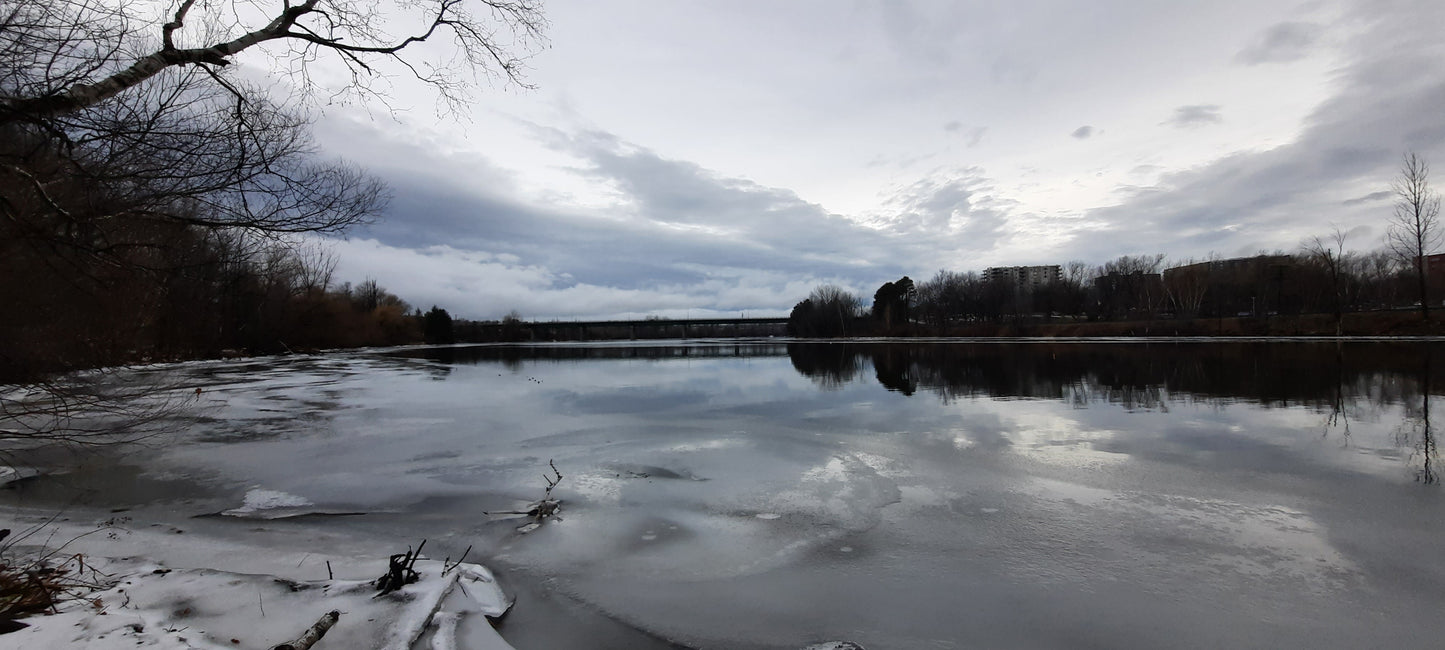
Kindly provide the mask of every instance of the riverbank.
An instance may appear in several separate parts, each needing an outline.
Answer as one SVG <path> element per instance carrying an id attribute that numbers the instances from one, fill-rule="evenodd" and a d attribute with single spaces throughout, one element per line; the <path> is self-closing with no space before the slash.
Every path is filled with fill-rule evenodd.
<path id="1" fill-rule="evenodd" d="M 1427 323 L 1416 309 L 1344 313 L 1337 324 L 1334 314 L 1268 314 L 1214 318 L 1135 318 L 1105 322 L 1069 316 L 1037 316 L 1005 317 L 999 321 L 956 322 L 943 326 L 915 321 L 889 329 L 867 316 L 857 317 L 846 325 L 844 338 L 869 338 L 964 337 L 968 338 L 1017 337 L 1072 338 L 1157 336 L 1224 337 L 1271 337 L 1332 336 L 1375 337 L 1400 336 L 1445 336 L 1445 314 L 1434 314 Z M 507 338 L 458 336 L 458 343 L 497 343 L 582 342 L 678 339 L 781 338 L 783 330 L 758 329 L 764 325 L 780 325 L 779 319 L 738 319 L 725 328 L 710 320 L 665 320 L 526 324 L 526 335 Z"/>
<path id="2" fill-rule="evenodd" d="M 418 580 L 381 595 L 374 580 L 390 570 L 388 557 L 351 554 L 325 539 L 298 539 L 294 533 L 253 530 L 242 538 L 222 538 L 169 524 L 134 522 L 123 517 L 95 512 L 59 517 L 39 511 L 18 510 L 0 518 L 0 526 L 10 530 L 1 560 L 7 566 L 27 568 L 29 576 L 45 575 L 57 597 L 49 612 L 18 619 L 24 627 L 0 636 L 0 641 L 13 647 L 114 649 L 125 648 L 270 648 L 296 639 L 337 611 L 319 647 L 406 650 L 410 648 L 502 650 L 511 649 L 486 618 L 504 615 L 513 603 L 487 568 L 474 564 L 421 557 L 413 564 Z"/>
<path id="3" fill-rule="evenodd" d="M 897 332 L 896 336 L 1085 338 L 1092 337 L 1177 336 L 1200 337 L 1279 337 L 1322 336 L 1382 337 L 1389 336 L 1445 336 L 1445 313 L 1434 313 L 1429 321 L 1422 320 L 1418 310 L 1345 313 L 1337 324 L 1333 314 L 1245 316 L 1223 318 L 1167 319 L 1149 319 L 1114 321 L 1074 321 L 979 323 L 959 324 L 941 328 L 917 325 L 905 332 Z"/>

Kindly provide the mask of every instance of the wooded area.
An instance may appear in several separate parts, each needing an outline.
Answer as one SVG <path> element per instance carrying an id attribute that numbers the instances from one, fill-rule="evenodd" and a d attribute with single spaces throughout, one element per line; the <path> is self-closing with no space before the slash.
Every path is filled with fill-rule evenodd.
<path id="1" fill-rule="evenodd" d="M 381 215 L 390 195 L 384 183 L 352 165 L 319 155 L 310 135 L 316 97 L 384 101 L 392 70 L 414 75 L 444 102 L 462 102 L 476 79 L 495 75 L 521 85 L 522 62 L 540 39 L 545 22 L 535 2 L 461 2 L 380 3 L 316 0 L 274 7 L 246 2 L 177 3 L 158 21 L 140 6 L 97 0 L 3 0 L 0 4 L 0 278 L 0 300 L 10 311 L 0 322 L 0 382 L 24 382 L 71 370 L 136 362 L 421 341 L 425 317 L 369 279 L 356 287 L 331 281 L 336 262 L 308 236 L 338 234 Z M 242 53 L 282 72 L 281 94 L 232 71 Z M 308 70 L 323 57 L 335 57 L 351 74 L 336 85 L 323 85 Z M 450 48 L 421 48 L 419 43 L 450 38 Z"/>

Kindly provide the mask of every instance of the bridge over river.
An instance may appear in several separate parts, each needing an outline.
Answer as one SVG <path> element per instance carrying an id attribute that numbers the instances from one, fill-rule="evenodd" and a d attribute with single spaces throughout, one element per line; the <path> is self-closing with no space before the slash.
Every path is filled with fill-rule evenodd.
<path id="1" fill-rule="evenodd" d="M 785 336 L 788 318 L 721 318 L 668 320 L 652 318 L 639 320 L 531 322 L 523 326 L 531 333 L 530 340 L 593 340 L 691 338 L 728 338 Z"/>

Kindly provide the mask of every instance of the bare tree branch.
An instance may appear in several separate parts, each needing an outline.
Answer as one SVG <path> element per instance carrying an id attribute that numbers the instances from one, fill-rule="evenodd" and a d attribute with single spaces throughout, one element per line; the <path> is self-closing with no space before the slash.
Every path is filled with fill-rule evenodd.
<path id="1" fill-rule="evenodd" d="M 354 72 L 376 75 L 370 56 L 395 61 L 438 90 L 445 101 L 455 104 L 464 100 L 461 79 L 500 74 L 507 82 L 529 87 L 522 78 L 525 58 L 541 44 L 546 23 L 538 0 L 433 0 L 426 2 L 396 2 L 374 5 L 356 0 L 311 0 L 293 5 L 287 2 L 261 26 L 250 30 L 220 28 L 220 17 L 228 5 L 233 16 L 242 16 L 238 1 L 201 6 L 212 11 L 199 20 L 219 36 L 193 48 L 175 45 L 196 8 L 194 0 L 183 0 L 160 30 L 161 46 L 111 71 L 121 52 L 138 46 L 142 36 L 124 22 L 124 9 L 92 0 L 7 0 L 0 8 L 8 17 L 0 30 L 0 63 L 7 51 L 39 49 L 56 53 L 48 63 L 32 58 L 29 67 L 44 73 L 12 87 L 0 80 L 0 124 L 47 120 L 89 108 L 139 85 L 171 67 L 205 64 L 220 67 L 229 65 L 235 55 L 274 40 L 293 43 L 287 55 L 301 66 L 300 80 L 310 83 L 304 68 L 321 51 L 336 52 Z M 451 36 L 456 59 L 426 66 L 430 72 L 422 75 L 416 65 L 426 57 L 415 49 L 445 32 Z M 378 25 L 409 18 L 421 21 L 413 35 L 390 39 Z M 355 91 L 366 93 L 366 79 L 354 74 Z M 486 8 L 486 20 L 468 10 L 471 4 Z M 511 33 L 511 43 L 500 42 L 504 31 Z M 93 22 L 100 28 L 78 27 Z"/>
<path id="2" fill-rule="evenodd" d="M 1331 289 L 1331 304 L 1336 324 L 1336 337 L 1343 334 L 1344 286 L 1345 279 L 1342 273 L 1342 266 L 1346 260 L 1345 246 L 1347 234 L 1338 227 L 1334 227 L 1331 234 L 1325 237 L 1313 236 L 1303 243 L 1302 248 L 1306 256 L 1325 270 L 1329 277 Z"/>
<path id="3" fill-rule="evenodd" d="M 1440 207 L 1440 197 L 1429 185 L 1429 164 L 1412 151 L 1403 157 L 1399 175 L 1392 183 L 1391 187 L 1396 199 L 1387 234 L 1387 244 L 1394 254 L 1413 269 L 1416 276 L 1422 319 L 1429 320 L 1428 257 L 1439 248 L 1442 235 L 1438 218 Z"/>

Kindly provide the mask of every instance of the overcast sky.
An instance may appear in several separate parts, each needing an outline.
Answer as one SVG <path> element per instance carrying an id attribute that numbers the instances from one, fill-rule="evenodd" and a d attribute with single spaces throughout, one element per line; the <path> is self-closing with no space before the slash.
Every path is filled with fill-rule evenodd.
<path id="1" fill-rule="evenodd" d="M 1166 253 L 1169 260 L 1297 249 L 1300 239 L 1342 227 L 1360 251 L 1379 247 L 1392 202 L 1387 193 L 1404 151 L 1413 150 L 1437 164 L 1436 187 L 1445 186 L 1445 2 L 1159 2 L 1155 0 L 1068 2 L 658 2 L 551 0 L 546 6 L 550 47 L 529 60 L 532 89 L 482 87 L 466 120 L 439 118 L 429 95 L 404 89 L 392 95 L 398 116 L 350 107 L 328 109 L 316 125 L 323 150 L 364 165 L 391 185 L 395 197 L 383 219 L 335 243 L 341 280 L 371 278 L 419 307 L 439 305 L 464 318 L 496 318 L 515 308 L 527 319 L 784 314 L 820 282 L 837 283 L 870 299 L 877 286 L 906 274 L 920 282 L 941 269 L 968 271 L 995 265 L 1101 263 L 1122 254 Z"/>

